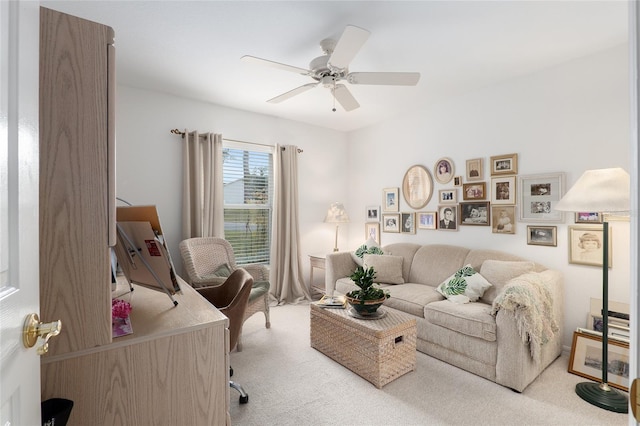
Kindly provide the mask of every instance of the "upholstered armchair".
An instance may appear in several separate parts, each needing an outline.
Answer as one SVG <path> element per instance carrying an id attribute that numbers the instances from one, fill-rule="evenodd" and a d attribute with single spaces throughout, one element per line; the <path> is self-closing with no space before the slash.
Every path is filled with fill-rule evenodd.
<path id="1" fill-rule="evenodd" d="M 222 238 L 214 237 L 198 237 L 184 240 L 179 245 L 184 268 L 187 275 L 187 282 L 196 289 L 206 287 L 217 286 L 223 283 L 229 275 L 239 268 L 245 269 L 253 277 L 254 281 L 249 299 L 248 306 L 244 316 L 244 321 L 259 311 L 265 314 L 265 327 L 270 329 L 269 304 L 269 277 L 268 269 L 265 265 L 257 264 L 251 264 L 237 265 L 232 247 L 228 241 Z M 242 351 L 241 335 L 238 340 L 237 350 Z"/>

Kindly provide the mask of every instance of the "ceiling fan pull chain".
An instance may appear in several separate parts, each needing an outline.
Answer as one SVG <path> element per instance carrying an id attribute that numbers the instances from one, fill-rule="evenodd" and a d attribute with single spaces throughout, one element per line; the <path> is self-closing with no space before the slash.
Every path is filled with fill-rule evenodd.
<path id="1" fill-rule="evenodd" d="M 335 108 L 336 99 L 335 95 L 336 87 L 336 80 L 334 77 L 333 82 L 333 106 L 332 111 L 335 112 L 336 112 L 336 106 Z"/>

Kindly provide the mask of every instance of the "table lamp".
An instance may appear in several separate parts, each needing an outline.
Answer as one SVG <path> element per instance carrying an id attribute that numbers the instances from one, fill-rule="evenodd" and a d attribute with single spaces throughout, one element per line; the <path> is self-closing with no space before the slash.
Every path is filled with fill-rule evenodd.
<path id="1" fill-rule="evenodd" d="M 603 226 L 602 301 L 603 305 L 602 310 L 603 327 L 602 334 L 602 379 L 600 383 L 592 382 L 586 382 L 578 383 L 575 388 L 576 394 L 586 401 L 601 408 L 620 413 L 628 413 L 628 403 L 626 395 L 608 386 L 608 291 L 609 227 L 605 213 L 624 212 L 630 210 L 630 178 L 628 173 L 620 168 L 611 168 L 607 169 L 587 170 L 557 204 L 555 209 L 562 211 L 585 212 L 599 212 L 603 214 Z"/>
<path id="2" fill-rule="evenodd" d="M 337 246 L 338 240 L 338 229 L 340 223 L 349 223 L 349 218 L 342 203 L 335 202 L 330 205 L 325 218 L 323 222 L 330 223 L 336 223 L 335 242 L 333 251 L 335 252 L 339 251 Z"/>

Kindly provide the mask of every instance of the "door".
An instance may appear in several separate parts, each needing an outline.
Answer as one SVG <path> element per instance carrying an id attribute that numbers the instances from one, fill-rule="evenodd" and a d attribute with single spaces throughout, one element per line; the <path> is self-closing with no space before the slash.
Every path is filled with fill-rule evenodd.
<path id="1" fill-rule="evenodd" d="M 40 360 L 35 347 L 27 350 L 22 343 L 22 330 L 25 317 L 31 313 L 39 313 L 38 226 L 38 169 L 39 121 L 38 109 L 39 2 L 27 1 L 0 1 L 0 360 L 0 425 L 40 425 Z"/>

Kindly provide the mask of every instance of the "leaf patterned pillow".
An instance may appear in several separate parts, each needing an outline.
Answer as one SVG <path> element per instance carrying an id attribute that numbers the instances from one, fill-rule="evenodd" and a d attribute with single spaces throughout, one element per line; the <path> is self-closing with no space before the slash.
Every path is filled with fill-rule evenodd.
<path id="1" fill-rule="evenodd" d="M 440 284 L 436 289 L 440 293 L 448 299 L 458 303 L 461 301 L 466 304 L 467 300 L 473 302 L 478 300 L 491 285 L 482 275 L 480 275 L 469 263 L 457 271 Z"/>

